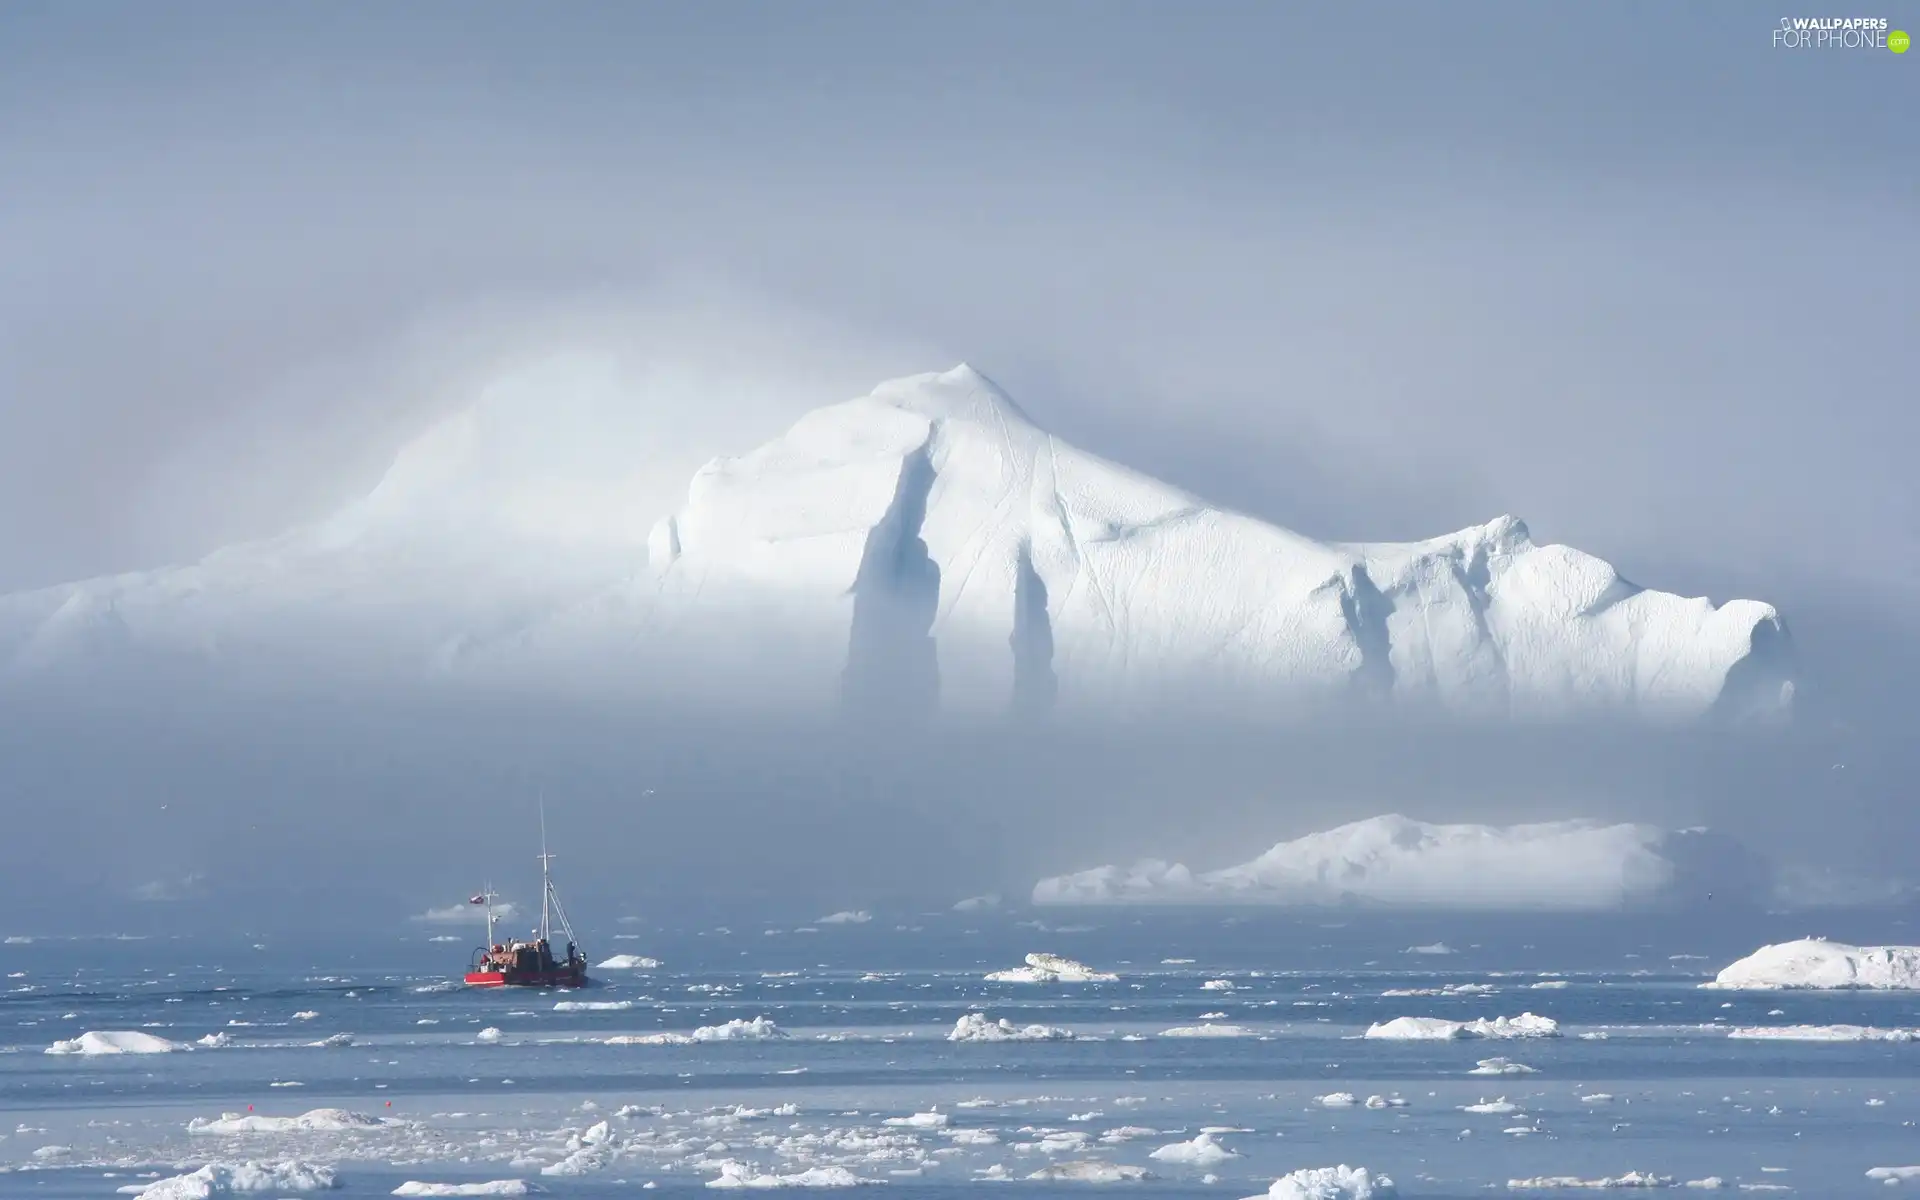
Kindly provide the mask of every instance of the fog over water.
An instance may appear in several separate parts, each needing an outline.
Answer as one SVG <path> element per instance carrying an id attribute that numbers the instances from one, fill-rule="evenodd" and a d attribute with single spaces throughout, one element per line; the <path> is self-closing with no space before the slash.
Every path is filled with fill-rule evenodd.
<path id="1" fill-rule="evenodd" d="M 197 916 L 277 927 L 362 922 L 388 929 L 494 882 L 528 882 L 539 797 L 583 910 L 935 904 L 994 890 L 1019 899 L 1039 876 L 1151 855 L 1209 868 L 1246 860 L 1275 841 L 1387 811 L 1442 822 L 1601 817 L 1722 828 L 1769 857 L 1900 879 L 1919 831 L 1911 687 L 1920 670 L 1920 505 L 1908 461 L 1919 430 L 1905 345 L 1920 322 L 1920 250 L 1912 240 L 1911 62 L 1770 52 L 1766 18 L 1734 4 L 1561 13 L 1376 6 L 1297 18 L 1265 6 L 1222 4 L 1189 21 L 1150 5 L 983 6 L 963 12 L 853 4 L 823 10 L 584 7 L 565 14 L 204 5 L 184 12 L 12 5 L 0 19 L 0 394 L 0 591 L 175 564 L 331 517 L 375 491 L 404 445 L 475 405 L 494 415 L 496 456 L 439 510 L 445 543 L 507 582 L 635 554 L 708 458 L 751 450 L 811 408 L 864 394 L 884 378 L 974 363 L 1060 439 L 1312 538 L 1417 539 L 1518 513 L 1539 542 L 1575 545 L 1655 589 L 1775 604 L 1792 632 L 1800 678 L 1792 724 L 1762 728 L 1491 727 L 1330 709 L 1297 726 L 1194 710 L 1180 698 L 1124 724 L 1064 720 L 908 725 L 832 712 L 689 702 L 690 679 L 629 680 L 617 703 L 584 691 L 460 688 L 310 644 L 301 663 L 231 650 L 214 669 L 141 659 L 9 676 L 0 686 L 0 899 L 23 930 L 136 928 Z M 493 540 L 510 484 L 562 479 L 525 518 L 543 548 Z M 786 682 L 774 661 L 743 685 L 777 698 Z"/>

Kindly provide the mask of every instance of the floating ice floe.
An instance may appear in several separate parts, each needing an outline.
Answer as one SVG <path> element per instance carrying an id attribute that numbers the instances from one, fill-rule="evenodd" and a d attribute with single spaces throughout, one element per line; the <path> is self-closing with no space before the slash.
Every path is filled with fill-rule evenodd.
<path id="1" fill-rule="evenodd" d="M 698 1027 L 690 1032 L 667 1031 L 640 1035 L 621 1035 L 605 1039 L 605 1045 L 678 1045 L 737 1040 L 763 1040 L 789 1037 L 788 1033 L 763 1015 L 749 1020 L 734 1019 L 719 1025 Z"/>
<path id="2" fill-rule="evenodd" d="M 1343 1165 L 1296 1170 L 1276 1180 L 1267 1192 L 1245 1200 L 1396 1200 L 1398 1193 L 1390 1177 L 1374 1174 L 1364 1167 L 1356 1168 Z"/>
<path id="3" fill-rule="evenodd" d="M 950 1120 L 949 1115 L 935 1111 L 917 1112 L 909 1116 L 887 1118 L 881 1123 L 887 1127 L 926 1129 L 941 1129 L 947 1126 Z"/>
<path id="4" fill-rule="evenodd" d="M 873 921 L 873 917 L 871 912 L 864 910 L 843 910 L 818 918 L 815 923 L 819 925 L 863 924 Z"/>
<path id="5" fill-rule="evenodd" d="M 1151 1152 L 1148 1157 L 1158 1161 L 1194 1166 L 1210 1166 L 1229 1159 L 1240 1157 L 1239 1153 L 1219 1144 L 1210 1133 L 1203 1131 L 1190 1140 L 1165 1145 Z"/>
<path id="6" fill-rule="evenodd" d="M 482 1044 L 497 1044 L 502 1041 L 504 1034 L 499 1028 L 489 1026 L 479 1031 L 475 1036 L 476 1042 Z"/>
<path id="7" fill-rule="evenodd" d="M 1824 1042 L 1849 1042 L 1872 1041 L 1905 1042 L 1920 1040 L 1920 1033 L 1913 1030 L 1839 1024 L 1819 1026 L 1806 1025 L 1742 1027 L 1731 1028 L 1727 1032 L 1728 1038 L 1737 1039 Z"/>
<path id="8" fill-rule="evenodd" d="M 1621 1176 L 1586 1179 L 1574 1176 L 1543 1176 L 1524 1179 L 1510 1179 L 1506 1185 L 1510 1190 L 1627 1189 L 1663 1189 L 1675 1186 L 1675 1180 L 1671 1177 L 1638 1172 L 1629 1172 Z M 1705 1180 L 1685 1185 L 1690 1187 L 1705 1185 Z"/>
<path id="9" fill-rule="evenodd" d="M 1528 1012 L 1516 1017 L 1500 1017 L 1462 1022 L 1436 1018 L 1402 1017 L 1370 1026 L 1364 1036 L 1369 1039 L 1390 1040 L 1450 1040 L 1462 1038 L 1507 1039 L 1560 1036 L 1557 1021 Z"/>
<path id="10" fill-rule="evenodd" d="M 1416 955 L 1428 955 L 1432 956 L 1449 955 L 1456 953 L 1454 949 L 1444 942 L 1437 942 L 1428 944 L 1409 947 L 1404 953 Z"/>
<path id="11" fill-rule="evenodd" d="M 300 1132 L 344 1132 L 376 1128 L 398 1123 L 392 1120 L 335 1108 L 314 1109 L 295 1116 L 281 1117 L 233 1112 L 224 1113 L 218 1119 L 196 1118 L 190 1120 L 186 1128 L 190 1135 L 282 1134 Z"/>
<path id="12" fill-rule="evenodd" d="M 1353 1107 L 1358 1103 L 1356 1095 L 1346 1092 L 1336 1092 L 1315 1097 L 1315 1103 L 1323 1107 L 1336 1108 Z"/>
<path id="13" fill-rule="evenodd" d="M 307 1044 L 308 1048 L 348 1048 L 354 1044 L 354 1034 L 342 1032 Z"/>
<path id="14" fill-rule="evenodd" d="M 1397 1094 L 1389 1095 L 1369 1095 L 1364 1106 L 1369 1109 L 1378 1109 L 1407 1107 L 1409 1102 Z"/>
<path id="15" fill-rule="evenodd" d="M 1383 998 L 1393 998 L 1495 994 L 1500 990 L 1492 984 L 1465 983 L 1461 984 L 1449 984 L 1438 987 L 1388 989 L 1380 993 Z"/>
<path id="16" fill-rule="evenodd" d="M 1067 1029 L 1040 1024 L 1015 1025 L 1007 1019 L 991 1020 L 981 1013 L 971 1012 L 959 1018 L 948 1036 L 950 1042 L 992 1042 L 1072 1040 L 1075 1035 Z"/>
<path id="17" fill-rule="evenodd" d="M 1030 1181 L 1101 1183 L 1132 1182 L 1154 1178 L 1147 1170 L 1137 1166 L 1109 1163 L 1097 1160 L 1078 1160 L 1047 1165 L 1025 1176 Z"/>
<path id="18" fill-rule="evenodd" d="M 392 1195 L 406 1197 L 519 1197 L 531 1194 L 535 1191 L 527 1182 L 519 1180 L 496 1180 L 480 1182 L 446 1183 L 408 1181 L 393 1190 Z"/>
<path id="19" fill-rule="evenodd" d="M 1519 1075 L 1537 1073 L 1535 1068 L 1516 1062 L 1504 1057 L 1496 1057 L 1477 1061 L 1477 1066 L 1466 1073 L 1470 1075 L 1495 1076 Z"/>
<path id="20" fill-rule="evenodd" d="M 761 1172 L 751 1164 L 730 1160 L 724 1160 L 715 1165 L 720 1172 L 717 1178 L 707 1181 L 705 1186 L 711 1188 L 744 1188 L 759 1189 L 797 1187 L 805 1188 L 848 1187 L 883 1182 L 859 1177 L 846 1168 L 838 1166 L 816 1167 L 790 1174 Z"/>
<path id="21" fill-rule="evenodd" d="M 1867 947 L 1831 942 L 1823 938 L 1812 938 L 1768 945 L 1722 970 L 1705 988 L 1744 989 L 1920 989 L 1920 946 L 1891 946 Z"/>
<path id="22" fill-rule="evenodd" d="M 179 1044 L 141 1031 L 87 1031 L 75 1039 L 56 1041 L 43 1052 L 52 1055 L 77 1055 L 92 1056 L 166 1053 L 187 1049 Z"/>
<path id="23" fill-rule="evenodd" d="M 659 968 L 661 964 L 659 960 L 646 956 L 622 954 L 613 956 L 597 964 L 595 969 L 610 970 L 647 970 Z"/>
<path id="24" fill-rule="evenodd" d="M 1908 1181 L 1920 1181 L 1920 1166 L 1905 1166 L 1901 1167 L 1872 1167 L 1865 1173 L 1868 1178 L 1891 1185 L 1898 1185 Z"/>
<path id="25" fill-rule="evenodd" d="M 292 1014 L 292 1020 L 305 1021 L 316 1019 L 320 1015 L 317 1011 L 311 1010 L 302 1010 Z"/>
<path id="26" fill-rule="evenodd" d="M 229 1034 L 221 1031 L 206 1035 L 196 1040 L 195 1045 L 209 1049 L 230 1047 L 232 1039 Z"/>
<path id="27" fill-rule="evenodd" d="M 629 1011 L 635 1004 L 632 1000 L 604 1001 L 591 1001 L 563 1000 L 553 1004 L 553 1011 L 569 1012 L 574 1011 Z"/>
<path id="28" fill-rule="evenodd" d="M 1482 1100 L 1474 1104 L 1461 1106 L 1461 1111 L 1478 1115 L 1510 1115 L 1518 1111 L 1518 1106 L 1503 1097 L 1493 1101 Z"/>
<path id="29" fill-rule="evenodd" d="M 1040 983 L 1066 982 L 1108 982 L 1117 980 L 1117 974 L 1096 971 L 1085 964 L 1054 954 L 1041 952 L 1025 955 L 1026 966 L 989 973 L 985 978 L 991 982 Z"/>
<path id="30" fill-rule="evenodd" d="M 1209 1022 L 1198 1025 L 1174 1027 L 1160 1031 L 1158 1036 L 1184 1038 L 1233 1038 L 1254 1036 L 1256 1031 L 1243 1026 L 1232 1024 L 1218 1024 Z"/>
<path id="31" fill-rule="evenodd" d="M 267 1163 L 249 1162 L 235 1163 L 209 1163 L 193 1172 L 120 1189 L 121 1194 L 135 1195 L 139 1200 L 203 1200 L 240 1193 L 276 1193 L 327 1190 L 338 1186 L 334 1172 L 330 1168 L 297 1161 Z"/>

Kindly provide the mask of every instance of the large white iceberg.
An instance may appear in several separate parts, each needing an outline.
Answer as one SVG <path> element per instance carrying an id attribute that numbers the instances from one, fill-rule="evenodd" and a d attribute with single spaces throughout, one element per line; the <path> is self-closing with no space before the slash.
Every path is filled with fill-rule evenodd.
<path id="1" fill-rule="evenodd" d="M 279 1194 L 289 1192 L 327 1190 L 338 1187 L 334 1171 L 327 1167 L 295 1161 L 262 1163 L 249 1161 L 237 1163 L 210 1163 L 191 1173 L 161 1179 L 131 1192 L 139 1200 L 211 1200 L 215 1197 L 260 1193 Z"/>
<path id="2" fill-rule="evenodd" d="M 1527 1012 L 1515 1017 L 1480 1018 L 1470 1021 L 1454 1021 L 1437 1018 L 1402 1017 L 1369 1026 L 1363 1037 L 1375 1040 L 1452 1040 L 1464 1038 L 1503 1039 L 1560 1037 L 1558 1022 Z"/>
<path id="3" fill-rule="evenodd" d="M 948 1035 L 948 1040 L 956 1042 L 992 1042 L 1072 1040 L 1075 1036 L 1072 1032 L 1063 1028 L 1041 1024 L 1017 1025 L 1005 1018 L 995 1021 L 978 1012 L 968 1012 L 958 1019 L 953 1029 Z"/>
<path id="4" fill-rule="evenodd" d="M 1062 982 L 1109 982 L 1117 980 L 1117 974 L 1097 971 L 1083 963 L 1050 953 L 1036 952 L 1025 956 L 1026 966 L 991 972 L 984 977 L 989 982 L 1043 983 Z"/>
<path id="5" fill-rule="evenodd" d="M 161 655 L 217 664 L 291 659 L 315 670 L 354 662 L 505 686 L 620 689 L 677 664 L 683 692 L 706 680 L 736 703 L 802 704 L 843 699 L 968 714 L 1045 709 L 1157 711 L 1171 693 L 1227 711 L 1308 712 L 1330 697 L 1353 696 L 1493 717 L 1544 719 L 1605 710 L 1658 720 L 1785 710 L 1792 692 L 1789 638 L 1773 608 L 1747 599 L 1718 604 L 1640 588 L 1601 560 L 1562 545 L 1538 545 L 1512 516 L 1421 542 L 1340 544 L 1318 541 L 1205 500 L 1070 446 L 1033 423 L 993 382 L 964 366 L 884 383 L 867 396 L 815 410 L 760 448 L 701 467 L 672 515 L 640 512 L 631 479 L 646 470 L 650 438 L 557 428 L 550 393 L 499 390 L 408 444 L 370 494 L 316 525 L 218 551 L 196 564 L 111 576 L 0 598 L 0 667 L 26 673 Z M 746 682 L 778 670 L 778 690 Z"/>
<path id="6" fill-rule="evenodd" d="M 336 1108 L 322 1108 L 287 1117 L 227 1112 L 217 1119 L 194 1118 L 187 1124 L 187 1133 L 195 1135 L 281 1134 L 304 1132 L 348 1132 L 356 1130 L 378 1128 L 394 1123 L 387 1119 Z"/>
<path id="7" fill-rule="evenodd" d="M 1280 843 L 1249 862 L 1204 873 L 1152 859 L 1127 868 L 1107 866 L 1044 879 L 1033 888 L 1032 902 L 1043 905 L 1220 903 L 1298 905 L 1361 903 L 1383 906 L 1580 911 L 1609 910 L 1658 900 L 1724 878 L 1737 889 L 1749 865 L 1737 847 L 1700 829 L 1672 832 L 1647 825 L 1574 820 L 1504 826 L 1428 823 L 1389 813 Z"/>
<path id="8" fill-rule="evenodd" d="M 767 1017 L 756 1017 L 751 1019 L 733 1019 L 718 1025 L 698 1027 L 689 1032 L 669 1031 L 637 1035 L 620 1035 L 605 1039 L 605 1045 L 686 1045 L 725 1041 L 744 1041 L 782 1039 L 790 1035 Z"/>
<path id="9" fill-rule="evenodd" d="M 1343 1164 L 1338 1166 L 1296 1170 L 1276 1180 L 1267 1192 L 1245 1200 L 1393 1200 L 1398 1194 L 1392 1180 L 1385 1175 L 1372 1173 L 1365 1167 L 1355 1168 Z"/>
<path id="10" fill-rule="evenodd" d="M 108 1056 L 133 1054 L 140 1055 L 167 1053 L 185 1049 L 182 1045 L 141 1031 L 88 1031 L 73 1039 L 56 1041 L 43 1052 L 52 1055 Z"/>
<path id="11" fill-rule="evenodd" d="M 1795 941 L 1765 946 L 1722 970 L 1712 982 L 1701 986 L 1727 989 L 1920 989 L 1920 946 L 1862 947 L 1812 937 Z"/>

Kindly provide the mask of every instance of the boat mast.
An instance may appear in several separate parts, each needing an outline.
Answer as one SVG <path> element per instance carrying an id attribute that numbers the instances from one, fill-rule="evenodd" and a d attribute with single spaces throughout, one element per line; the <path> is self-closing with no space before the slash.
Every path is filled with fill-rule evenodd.
<path id="1" fill-rule="evenodd" d="M 552 890 L 550 875 L 550 862 L 553 857 L 547 850 L 546 829 L 544 815 L 544 797 L 540 802 L 541 851 L 539 858 L 542 865 L 543 884 L 542 893 L 542 908 L 539 932 L 539 938 L 543 941 L 550 941 L 551 906 Z"/>
<path id="2" fill-rule="evenodd" d="M 496 897 L 490 882 L 483 888 L 483 897 L 485 905 L 486 929 L 486 944 L 489 950 L 497 944 L 495 940 L 495 923 L 496 919 L 493 903 Z"/>

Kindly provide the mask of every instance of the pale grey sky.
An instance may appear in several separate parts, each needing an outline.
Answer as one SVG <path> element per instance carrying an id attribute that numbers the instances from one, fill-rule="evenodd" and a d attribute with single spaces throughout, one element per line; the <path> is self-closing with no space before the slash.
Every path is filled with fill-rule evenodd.
<path id="1" fill-rule="evenodd" d="M 318 516 L 368 488 L 403 439 L 470 398 L 502 359 L 589 344 L 681 364 L 689 373 L 791 380 L 792 406 L 858 393 L 885 376 L 972 361 L 1066 439 L 1310 534 L 1347 539 L 1427 536 L 1510 512 L 1653 586 L 1775 601 L 1796 630 L 1821 721 L 1892 725 L 1920 659 L 1909 616 L 1920 595 L 1913 340 L 1920 323 L 1920 162 L 1911 150 L 1920 56 L 1773 49 L 1774 14 L 1740 4 L 1476 5 L 1054 2 L 738 4 L 55 4 L 0 5 L 0 590 L 179 560 Z M 737 452 L 779 428 L 786 400 L 660 413 L 676 438 Z M 1914 766 L 1881 739 L 1879 776 L 1838 800 L 1865 812 Z M 1905 0 L 1887 15 L 1913 29 L 1920 12 Z"/>

